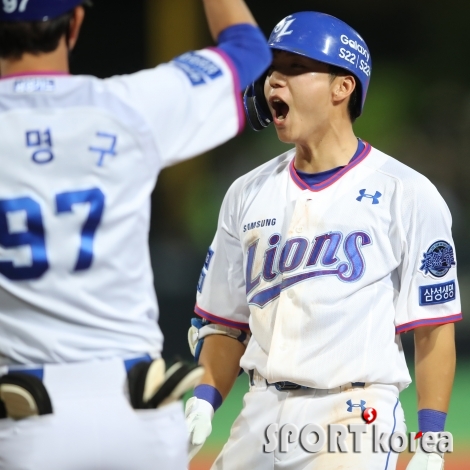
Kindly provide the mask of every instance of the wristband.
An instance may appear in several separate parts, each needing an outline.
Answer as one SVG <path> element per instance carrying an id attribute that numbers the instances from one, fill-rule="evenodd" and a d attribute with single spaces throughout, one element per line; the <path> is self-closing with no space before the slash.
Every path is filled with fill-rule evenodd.
<path id="1" fill-rule="evenodd" d="M 214 387 L 206 384 L 202 384 L 197 386 L 194 390 L 194 396 L 198 398 L 198 399 L 202 399 L 210 403 L 215 411 L 221 406 L 223 400 L 222 396 L 218 390 Z"/>
<path id="2" fill-rule="evenodd" d="M 418 411 L 419 430 L 424 433 L 429 432 L 440 432 L 444 431 L 447 414 L 443 412 L 435 410 L 429 409 L 423 409 Z"/>

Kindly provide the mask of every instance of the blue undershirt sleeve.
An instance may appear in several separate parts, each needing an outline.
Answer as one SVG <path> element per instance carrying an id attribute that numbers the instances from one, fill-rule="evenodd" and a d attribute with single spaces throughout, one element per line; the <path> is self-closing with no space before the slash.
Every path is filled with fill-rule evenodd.
<path id="1" fill-rule="evenodd" d="M 265 37 L 259 28 L 250 24 L 237 24 L 227 28 L 221 32 L 218 38 L 218 48 L 224 51 L 230 58 L 238 73 L 241 88 L 244 89 L 251 83 L 257 79 L 269 66 L 272 60 L 272 54 L 269 48 Z"/>

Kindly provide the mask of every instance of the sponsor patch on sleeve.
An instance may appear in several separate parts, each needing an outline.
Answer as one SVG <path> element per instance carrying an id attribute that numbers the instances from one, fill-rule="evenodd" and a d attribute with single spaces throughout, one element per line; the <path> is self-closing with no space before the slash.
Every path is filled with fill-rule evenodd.
<path id="1" fill-rule="evenodd" d="M 204 283 L 212 258 L 214 254 L 214 249 L 213 251 L 211 247 L 209 247 L 204 263 L 199 279 L 197 286 L 198 293 L 202 293 L 202 291 Z"/>
<path id="2" fill-rule="evenodd" d="M 213 80 L 223 75 L 222 69 L 215 63 L 210 60 L 206 57 L 196 52 L 188 52 L 174 59 L 172 63 L 184 71 L 194 86 L 205 84 L 208 80 Z"/>
<path id="3" fill-rule="evenodd" d="M 455 296 L 455 281 L 454 280 L 444 283 L 425 286 L 419 286 L 419 302 L 421 306 L 441 304 L 454 300 Z"/>
<path id="4" fill-rule="evenodd" d="M 210 265 L 211 260 L 214 254 L 214 251 L 210 248 L 209 248 L 205 259 L 204 266 L 206 270 L 208 270 Z"/>
<path id="5" fill-rule="evenodd" d="M 206 274 L 203 269 L 200 275 L 197 286 L 197 291 L 200 293 L 202 293 L 202 291 Z"/>

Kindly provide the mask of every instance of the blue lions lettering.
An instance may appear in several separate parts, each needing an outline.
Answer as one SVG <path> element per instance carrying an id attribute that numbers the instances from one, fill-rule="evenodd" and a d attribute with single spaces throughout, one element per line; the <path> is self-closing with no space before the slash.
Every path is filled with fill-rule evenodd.
<path id="1" fill-rule="evenodd" d="M 260 284 L 262 279 L 268 282 L 272 282 L 281 274 L 289 273 L 299 268 L 305 260 L 304 268 L 299 273 L 288 276 L 283 276 L 281 281 L 257 292 L 248 300 L 250 304 L 256 305 L 262 308 L 280 295 L 281 291 L 287 289 L 300 282 L 320 276 L 335 275 L 343 282 L 354 282 L 361 278 L 365 270 L 365 262 L 361 251 L 362 247 L 372 244 L 372 240 L 368 234 L 362 231 L 349 233 L 343 243 L 343 234 L 339 232 L 331 232 L 317 236 L 312 242 L 302 237 L 296 237 L 288 239 L 281 248 L 281 236 L 277 234 L 272 234 L 268 241 L 268 248 L 265 252 L 263 265 L 259 273 L 252 272 L 260 239 L 250 245 L 247 252 L 246 277 L 246 290 L 247 296 Z M 342 262 L 337 255 L 341 245 L 347 260 Z M 320 265 L 325 269 L 312 270 L 311 268 Z M 274 265 L 278 259 L 277 267 Z"/>
<path id="2" fill-rule="evenodd" d="M 435 277 L 440 278 L 446 275 L 452 267 L 456 264 L 452 247 L 447 241 L 439 240 L 431 245 L 423 255 L 422 263 L 420 270 L 426 275 L 430 274 Z"/>

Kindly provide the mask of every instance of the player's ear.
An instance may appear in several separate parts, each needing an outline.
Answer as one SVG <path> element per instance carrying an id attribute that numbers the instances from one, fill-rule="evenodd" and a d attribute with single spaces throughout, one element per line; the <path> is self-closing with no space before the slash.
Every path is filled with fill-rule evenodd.
<path id="1" fill-rule="evenodd" d="M 85 15 L 85 9 L 81 6 L 79 6 L 74 9 L 72 18 L 70 24 L 69 34 L 67 40 L 68 38 L 68 44 L 69 50 L 72 50 L 75 46 L 79 36 L 80 31 Z"/>
<path id="2" fill-rule="evenodd" d="M 333 102 L 335 105 L 339 104 L 348 98 L 352 94 L 356 87 L 356 80 L 354 76 L 350 75 L 345 75 L 343 76 L 337 76 L 332 84 L 332 94 Z"/>

